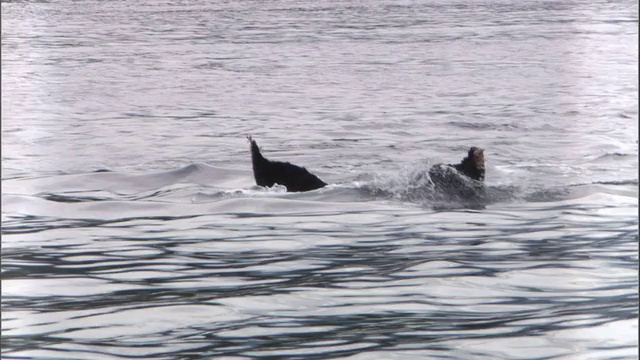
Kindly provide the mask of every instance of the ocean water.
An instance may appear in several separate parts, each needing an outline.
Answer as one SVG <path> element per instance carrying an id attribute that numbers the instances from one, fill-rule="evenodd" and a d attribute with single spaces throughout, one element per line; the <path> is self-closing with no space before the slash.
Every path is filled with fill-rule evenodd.
<path id="1" fill-rule="evenodd" d="M 638 359 L 638 5 L 636 1 L 531 0 L 213 1 L 2 1 L 2 359 Z M 471 145 L 485 148 L 487 199 L 481 208 L 434 195 L 427 174 L 433 164 L 459 162 Z M 308 193 L 286 193 L 282 187 L 260 188 L 253 182 L 247 135 L 253 135 L 268 158 L 302 164 L 331 185 Z"/>

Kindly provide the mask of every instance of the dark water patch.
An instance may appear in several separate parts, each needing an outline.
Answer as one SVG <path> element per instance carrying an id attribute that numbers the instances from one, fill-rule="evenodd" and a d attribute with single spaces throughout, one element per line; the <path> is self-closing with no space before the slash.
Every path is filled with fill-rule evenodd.
<path id="1" fill-rule="evenodd" d="M 107 197 L 100 197 L 80 196 L 76 196 L 57 194 L 48 194 L 38 194 L 38 196 L 42 198 L 50 201 L 68 203 L 83 202 L 94 201 L 98 201 L 111 200 Z"/>
<path id="2" fill-rule="evenodd" d="M 624 180 L 604 181 L 597 181 L 592 183 L 592 184 L 611 185 L 633 185 L 637 186 L 639 183 L 638 184 L 638 179 L 634 179 L 630 180 Z"/>
<path id="3" fill-rule="evenodd" d="M 632 257 L 624 259 L 619 251 L 638 240 L 634 230 L 620 231 L 624 224 L 611 224 L 612 235 L 618 235 L 619 243 L 591 237 L 588 229 L 582 234 L 565 235 L 566 221 L 550 227 L 547 221 L 531 222 L 525 218 L 507 227 L 490 226 L 491 240 L 473 245 L 475 236 L 453 226 L 438 233 L 399 230 L 392 220 L 383 226 L 359 228 L 353 244 L 318 246 L 303 250 L 226 252 L 214 250 L 216 241 L 201 239 L 169 239 L 127 240 L 127 245 L 96 250 L 80 245 L 51 249 L 46 252 L 20 251 L 3 252 L 3 278 L 9 289 L 2 306 L 13 311 L 29 311 L 44 319 L 47 314 L 70 314 L 60 325 L 41 323 L 42 329 L 49 327 L 48 336 L 15 336 L 13 324 L 8 325 L 4 341 L 8 355 L 29 348 L 45 348 L 67 344 L 68 333 L 77 333 L 75 342 L 109 354 L 114 345 L 126 353 L 135 350 L 127 345 L 136 340 L 145 344 L 143 354 L 148 357 L 163 353 L 174 357 L 209 356 L 262 356 L 330 358 L 376 350 L 414 349 L 426 354 L 444 351 L 452 340 L 505 339 L 600 326 L 637 318 L 637 293 L 628 291 L 634 279 L 604 272 L 599 285 L 574 283 L 575 277 L 560 275 L 597 271 L 596 264 L 626 264 L 632 273 L 637 267 L 633 247 L 623 251 Z M 67 330 L 65 323 L 98 321 L 121 315 L 132 319 L 146 311 L 152 324 L 172 310 L 187 316 L 164 331 L 143 326 L 136 334 L 128 330 L 95 341 L 82 336 L 96 329 L 86 325 Z M 68 283 L 86 278 L 85 289 L 67 290 L 61 284 L 47 296 L 17 297 L 8 282 L 26 278 Z M 209 309 L 216 319 L 189 317 L 189 309 L 204 314 Z M 422 215 L 421 219 L 438 224 L 439 220 Z M 393 243 L 415 238 L 413 245 Z M 84 354 L 83 349 L 67 349 L 74 354 Z M 103 324 L 103 332 L 119 326 Z M 538 232 L 556 234 L 539 237 L 531 236 Z M 565 210 L 581 211 L 579 207 L 564 206 Z M 447 295 L 445 290 L 463 293 Z M 573 230 L 585 225 L 578 222 Z M 464 284 L 470 289 L 457 288 Z"/>
<path id="4" fill-rule="evenodd" d="M 595 162 L 617 160 L 621 159 L 632 158 L 636 158 L 637 160 L 637 155 L 625 153 L 617 152 L 610 152 L 612 153 L 607 153 L 600 156 L 590 161 Z"/>
<path id="5" fill-rule="evenodd" d="M 2 234 L 10 235 L 11 234 L 31 234 L 50 230 L 95 227 L 111 224 L 117 224 L 135 221 L 142 221 L 146 220 L 155 221 L 166 221 L 172 219 L 187 219 L 194 216 L 175 216 L 177 217 L 165 216 L 135 217 L 128 217 L 105 220 L 89 219 L 70 219 L 42 216 L 37 216 L 29 215 L 19 216 L 13 215 L 8 220 L 3 221 Z"/>

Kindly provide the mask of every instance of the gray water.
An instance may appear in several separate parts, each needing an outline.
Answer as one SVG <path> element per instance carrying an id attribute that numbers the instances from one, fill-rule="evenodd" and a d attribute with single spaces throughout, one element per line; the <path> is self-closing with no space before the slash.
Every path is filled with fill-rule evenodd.
<path id="1" fill-rule="evenodd" d="M 2 357 L 8 359 L 202 359 L 210 358 L 317 359 L 629 359 L 638 358 L 638 3 L 634 1 L 385 0 L 363 1 L 60 1 L 2 1 Z M 486 148 L 488 200 L 481 208 L 435 198 L 425 179 L 432 164 L 459 162 L 471 145 Z M 315 192 L 292 194 L 277 186 L 266 190 L 253 184 L 247 135 L 253 135 L 268 158 L 304 165 L 331 185 Z"/>

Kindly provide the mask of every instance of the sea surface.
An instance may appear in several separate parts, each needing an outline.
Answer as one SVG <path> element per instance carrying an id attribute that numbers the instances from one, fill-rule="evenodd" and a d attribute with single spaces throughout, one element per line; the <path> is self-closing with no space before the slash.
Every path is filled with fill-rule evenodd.
<path id="1" fill-rule="evenodd" d="M 638 2 L 630 0 L 465 0 L 69 1 L 2 1 L 2 359 L 638 359 Z M 472 145 L 485 148 L 487 195 L 481 207 L 435 195 L 427 174 L 431 165 L 458 163 Z M 287 193 L 283 187 L 260 188 L 253 181 L 247 135 L 256 139 L 266 157 L 304 166 L 331 185 L 307 193 Z"/>

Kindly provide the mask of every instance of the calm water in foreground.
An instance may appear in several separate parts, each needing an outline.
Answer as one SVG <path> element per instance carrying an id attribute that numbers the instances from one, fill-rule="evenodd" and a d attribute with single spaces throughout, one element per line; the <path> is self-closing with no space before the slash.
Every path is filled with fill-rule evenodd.
<path id="1" fill-rule="evenodd" d="M 632 359 L 638 358 L 638 1 L 383 0 L 365 1 L 59 1 L 2 1 L 2 359 L 205 359 L 209 358 L 320 359 Z M 459 203 L 436 200 L 426 179 L 430 164 L 458 162 L 472 144 L 486 149 L 488 200 L 484 209 L 469 209 Z M 255 187 L 250 168 L 247 134 L 255 137 L 268 157 L 303 164 L 332 185 L 321 190 L 299 194 Z"/>

